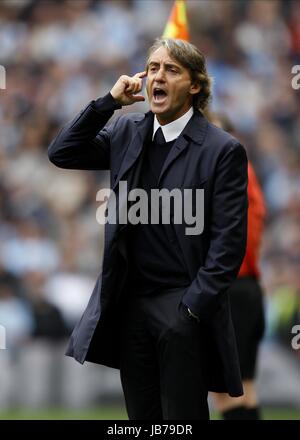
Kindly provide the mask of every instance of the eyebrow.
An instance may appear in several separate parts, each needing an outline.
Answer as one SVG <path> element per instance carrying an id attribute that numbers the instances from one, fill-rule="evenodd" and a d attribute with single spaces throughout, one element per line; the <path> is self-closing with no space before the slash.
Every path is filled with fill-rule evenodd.
<path id="1" fill-rule="evenodd" d="M 174 67 L 178 69 L 182 69 L 181 68 L 179 65 L 172 63 L 163 63 L 165 67 Z M 159 62 L 151 61 L 149 62 L 147 67 L 154 66 L 159 66 L 160 64 Z"/>

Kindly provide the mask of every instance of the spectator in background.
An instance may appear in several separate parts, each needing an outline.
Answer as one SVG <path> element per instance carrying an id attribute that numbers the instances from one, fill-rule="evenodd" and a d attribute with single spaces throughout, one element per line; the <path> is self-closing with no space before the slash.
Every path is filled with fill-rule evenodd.
<path id="1" fill-rule="evenodd" d="M 229 294 L 233 321 L 237 342 L 244 391 L 244 395 L 238 398 L 233 398 L 226 394 L 220 394 L 214 393 L 214 400 L 216 407 L 222 414 L 225 420 L 260 420 L 259 406 L 255 388 L 255 379 L 258 348 L 264 332 L 264 317 L 263 294 L 260 284 L 258 263 L 265 217 L 266 215 L 264 198 L 252 165 L 248 161 L 248 225 L 246 254 L 237 278 L 229 289 Z M 222 114 L 208 114 L 211 121 L 224 130 L 234 134 L 234 130 L 228 118 Z"/>
<path id="2" fill-rule="evenodd" d="M 31 336 L 34 323 L 30 308 L 28 304 L 20 294 L 20 287 L 17 279 L 8 272 L 0 268 L 0 324 L 4 327 L 6 340 L 5 343 L 7 349 L 9 350 L 13 357 L 18 352 L 18 348 L 28 342 Z"/>
<path id="3" fill-rule="evenodd" d="M 50 341 L 56 342 L 67 337 L 69 333 L 62 315 L 56 306 L 47 301 L 44 294 L 45 275 L 41 272 L 28 272 L 25 278 L 26 292 L 26 296 L 32 311 L 33 321 L 32 338 L 41 338 Z"/>
<path id="4" fill-rule="evenodd" d="M 34 324 L 31 310 L 26 301 L 22 296 L 21 293 L 19 280 L 0 266 L 0 339 L 0 373 L 0 387 L 1 391 L 0 396 L 0 408 L 4 408 L 13 407 L 18 404 L 19 398 L 19 381 L 20 377 L 19 372 L 20 359 L 22 352 L 22 348 L 27 346 L 30 342 Z"/>

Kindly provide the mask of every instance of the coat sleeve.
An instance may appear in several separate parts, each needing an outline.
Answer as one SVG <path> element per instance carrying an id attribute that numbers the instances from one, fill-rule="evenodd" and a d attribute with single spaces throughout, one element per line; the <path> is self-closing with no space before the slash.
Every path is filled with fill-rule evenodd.
<path id="1" fill-rule="evenodd" d="M 83 110 L 69 123 L 61 129 L 56 138 L 53 140 L 48 148 L 48 157 L 51 162 L 60 168 L 88 170 L 104 170 L 110 168 L 110 137 L 116 121 L 106 127 L 108 121 L 116 109 L 121 108 L 112 97 L 109 93 L 104 97 L 92 102 Z"/>
<path id="2" fill-rule="evenodd" d="M 204 265 L 199 270 L 195 278 L 184 295 L 183 301 L 199 318 L 209 316 L 215 309 L 219 295 L 227 290 L 236 277 L 245 254 L 247 235 L 247 209 L 248 205 L 247 190 L 247 156 L 243 146 L 231 140 L 224 148 L 216 168 L 215 179 L 209 228 L 210 232 L 210 244 Z"/>

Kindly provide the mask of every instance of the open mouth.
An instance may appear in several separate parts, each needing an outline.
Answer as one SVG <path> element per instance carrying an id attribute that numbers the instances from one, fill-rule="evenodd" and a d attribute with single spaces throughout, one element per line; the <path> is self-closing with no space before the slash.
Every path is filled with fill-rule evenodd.
<path id="1" fill-rule="evenodd" d="M 158 102 L 163 102 L 167 96 L 167 93 L 162 89 L 158 88 L 154 88 L 153 93 L 153 97 L 155 102 L 160 103 Z"/>

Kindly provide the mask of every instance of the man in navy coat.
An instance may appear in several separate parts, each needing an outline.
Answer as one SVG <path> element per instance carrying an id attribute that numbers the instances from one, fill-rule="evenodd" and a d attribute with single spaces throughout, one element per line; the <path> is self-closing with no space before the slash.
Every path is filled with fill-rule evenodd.
<path id="1" fill-rule="evenodd" d="M 208 122 L 202 113 L 210 97 L 210 79 L 207 73 L 204 57 L 196 47 L 182 40 L 158 39 L 150 49 L 145 71 L 132 76 L 122 75 L 107 95 L 92 102 L 70 123 L 61 130 L 49 147 L 49 159 L 60 168 L 94 170 L 110 170 L 112 189 L 119 214 L 125 199 L 120 194 L 120 183 L 125 182 L 128 194 L 137 189 L 150 197 L 154 190 L 162 190 L 166 192 L 192 190 L 192 197 L 183 200 L 182 211 L 188 210 L 195 219 L 201 215 L 203 219 L 201 230 L 187 233 L 189 225 L 186 214 L 178 222 L 178 205 L 169 206 L 169 222 L 163 221 L 164 198 L 160 200 L 158 222 L 135 222 L 107 221 L 105 228 L 105 243 L 102 269 L 87 307 L 71 337 L 67 353 L 81 363 L 89 361 L 120 369 L 121 379 L 129 419 L 209 419 L 207 396 L 209 390 L 229 393 L 232 397 L 243 394 L 227 290 L 236 277 L 245 253 L 247 229 L 247 158 L 243 146 L 232 136 Z M 142 80 L 146 77 L 150 111 L 145 114 L 124 114 L 107 124 L 116 109 L 145 99 L 141 94 Z M 195 190 L 202 190 L 203 197 L 200 214 L 198 210 L 200 193 Z"/>

